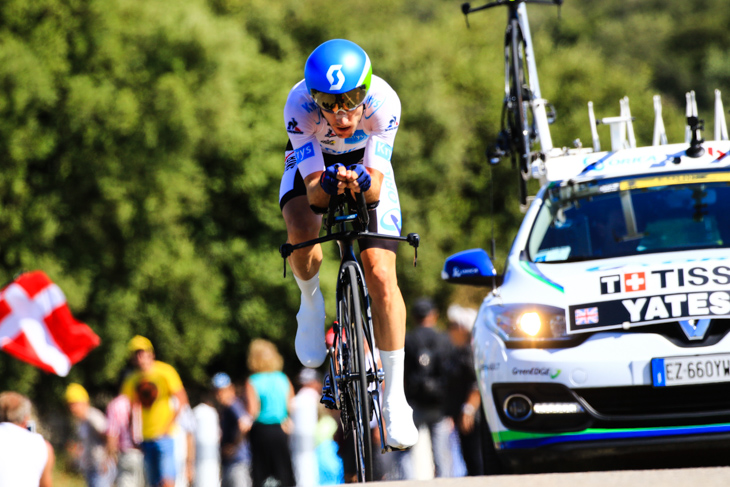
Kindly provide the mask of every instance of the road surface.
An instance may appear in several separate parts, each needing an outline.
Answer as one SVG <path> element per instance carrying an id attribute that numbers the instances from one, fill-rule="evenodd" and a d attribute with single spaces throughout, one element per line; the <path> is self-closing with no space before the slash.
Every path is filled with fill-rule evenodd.
<path id="1" fill-rule="evenodd" d="M 633 487 L 726 487 L 730 485 L 730 467 L 707 467 L 701 468 L 611 471 L 514 475 L 482 477 L 448 478 L 420 481 L 376 482 L 373 486 L 382 487 L 500 487 Z"/>

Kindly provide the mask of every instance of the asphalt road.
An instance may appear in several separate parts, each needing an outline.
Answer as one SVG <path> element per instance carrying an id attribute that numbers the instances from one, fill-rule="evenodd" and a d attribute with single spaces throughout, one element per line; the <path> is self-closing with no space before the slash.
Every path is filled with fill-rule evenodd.
<path id="1" fill-rule="evenodd" d="M 482 477 L 448 478 L 420 481 L 378 482 L 372 484 L 377 486 L 410 487 L 417 486 L 440 487 L 449 487 L 453 486 L 464 487 L 569 487 L 575 486 L 586 487 L 681 487 L 727 487 L 730 483 L 730 467 L 707 467 L 701 468 L 611 471 L 514 475 Z"/>

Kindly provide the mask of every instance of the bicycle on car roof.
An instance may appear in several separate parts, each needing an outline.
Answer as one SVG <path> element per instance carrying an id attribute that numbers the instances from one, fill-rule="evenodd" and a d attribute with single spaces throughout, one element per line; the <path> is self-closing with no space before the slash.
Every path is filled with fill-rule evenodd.
<path id="1" fill-rule="evenodd" d="M 555 111 L 541 96 L 525 4 L 562 5 L 563 0 L 499 0 L 473 8 L 470 3 L 463 3 L 461 9 L 465 16 L 478 11 L 500 6 L 508 7 L 508 16 L 505 34 L 504 54 L 505 58 L 505 94 L 501 118 L 501 128 L 495 143 L 488 148 L 487 156 L 490 163 L 495 164 L 503 157 L 510 156 L 513 167 L 519 167 L 519 200 L 522 206 L 527 203 L 527 189 L 526 182 L 530 177 L 530 165 L 536 158 L 542 157 L 552 149 L 552 142 L 547 125 L 555 120 Z M 539 141 L 540 151 L 534 150 Z"/>

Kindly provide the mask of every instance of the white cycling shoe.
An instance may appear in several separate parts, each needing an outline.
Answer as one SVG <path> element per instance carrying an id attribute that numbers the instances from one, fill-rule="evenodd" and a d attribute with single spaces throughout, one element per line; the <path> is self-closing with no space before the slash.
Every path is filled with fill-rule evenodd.
<path id="1" fill-rule="evenodd" d="M 297 356 L 300 361 L 305 367 L 316 368 L 322 365 L 327 355 L 324 326 L 325 318 L 325 310 L 324 299 L 320 291 L 317 295 L 311 297 L 314 299 L 302 299 L 299 311 L 297 315 L 297 320 L 298 326 L 295 341 L 295 348 Z"/>
<path id="2" fill-rule="evenodd" d="M 386 432 L 386 444 L 393 449 L 400 450 L 405 450 L 415 445 L 418 440 L 418 430 L 415 425 L 413 419 L 413 409 L 404 401 L 400 404 L 397 403 L 392 406 L 386 404 L 383 409 L 383 415 Z"/>

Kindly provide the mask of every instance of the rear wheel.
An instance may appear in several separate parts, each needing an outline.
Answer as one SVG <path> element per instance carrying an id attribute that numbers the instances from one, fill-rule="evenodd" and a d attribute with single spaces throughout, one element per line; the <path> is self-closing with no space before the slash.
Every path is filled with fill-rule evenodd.
<path id="1" fill-rule="evenodd" d="M 341 324 L 349 342 L 349 359 L 350 379 L 347 383 L 349 401 L 351 408 L 351 421 L 355 451 L 355 460 L 359 482 L 372 481 L 373 477 L 372 438 L 370 429 L 371 407 L 371 400 L 368 388 L 368 379 L 366 355 L 366 343 L 363 331 L 363 305 L 358 281 L 357 272 L 354 266 L 348 266 L 342 276 L 344 288 L 341 319 Z"/>
<path id="2" fill-rule="evenodd" d="M 509 44 L 506 49 L 507 63 L 509 74 L 509 91 L 507 116 L 513 165 L 517 165 L 519 169 L 519 178 L 520 202 L 525 205 L 527 197 L 526 180 L 529 176 L 529 167 L 531 160 L 532 120 L 530 102 L 531 96 L 526 65 L 526 55 L 524 41 L 518 21 L 513 19 L 510 23 L 509 34 Z"/>

